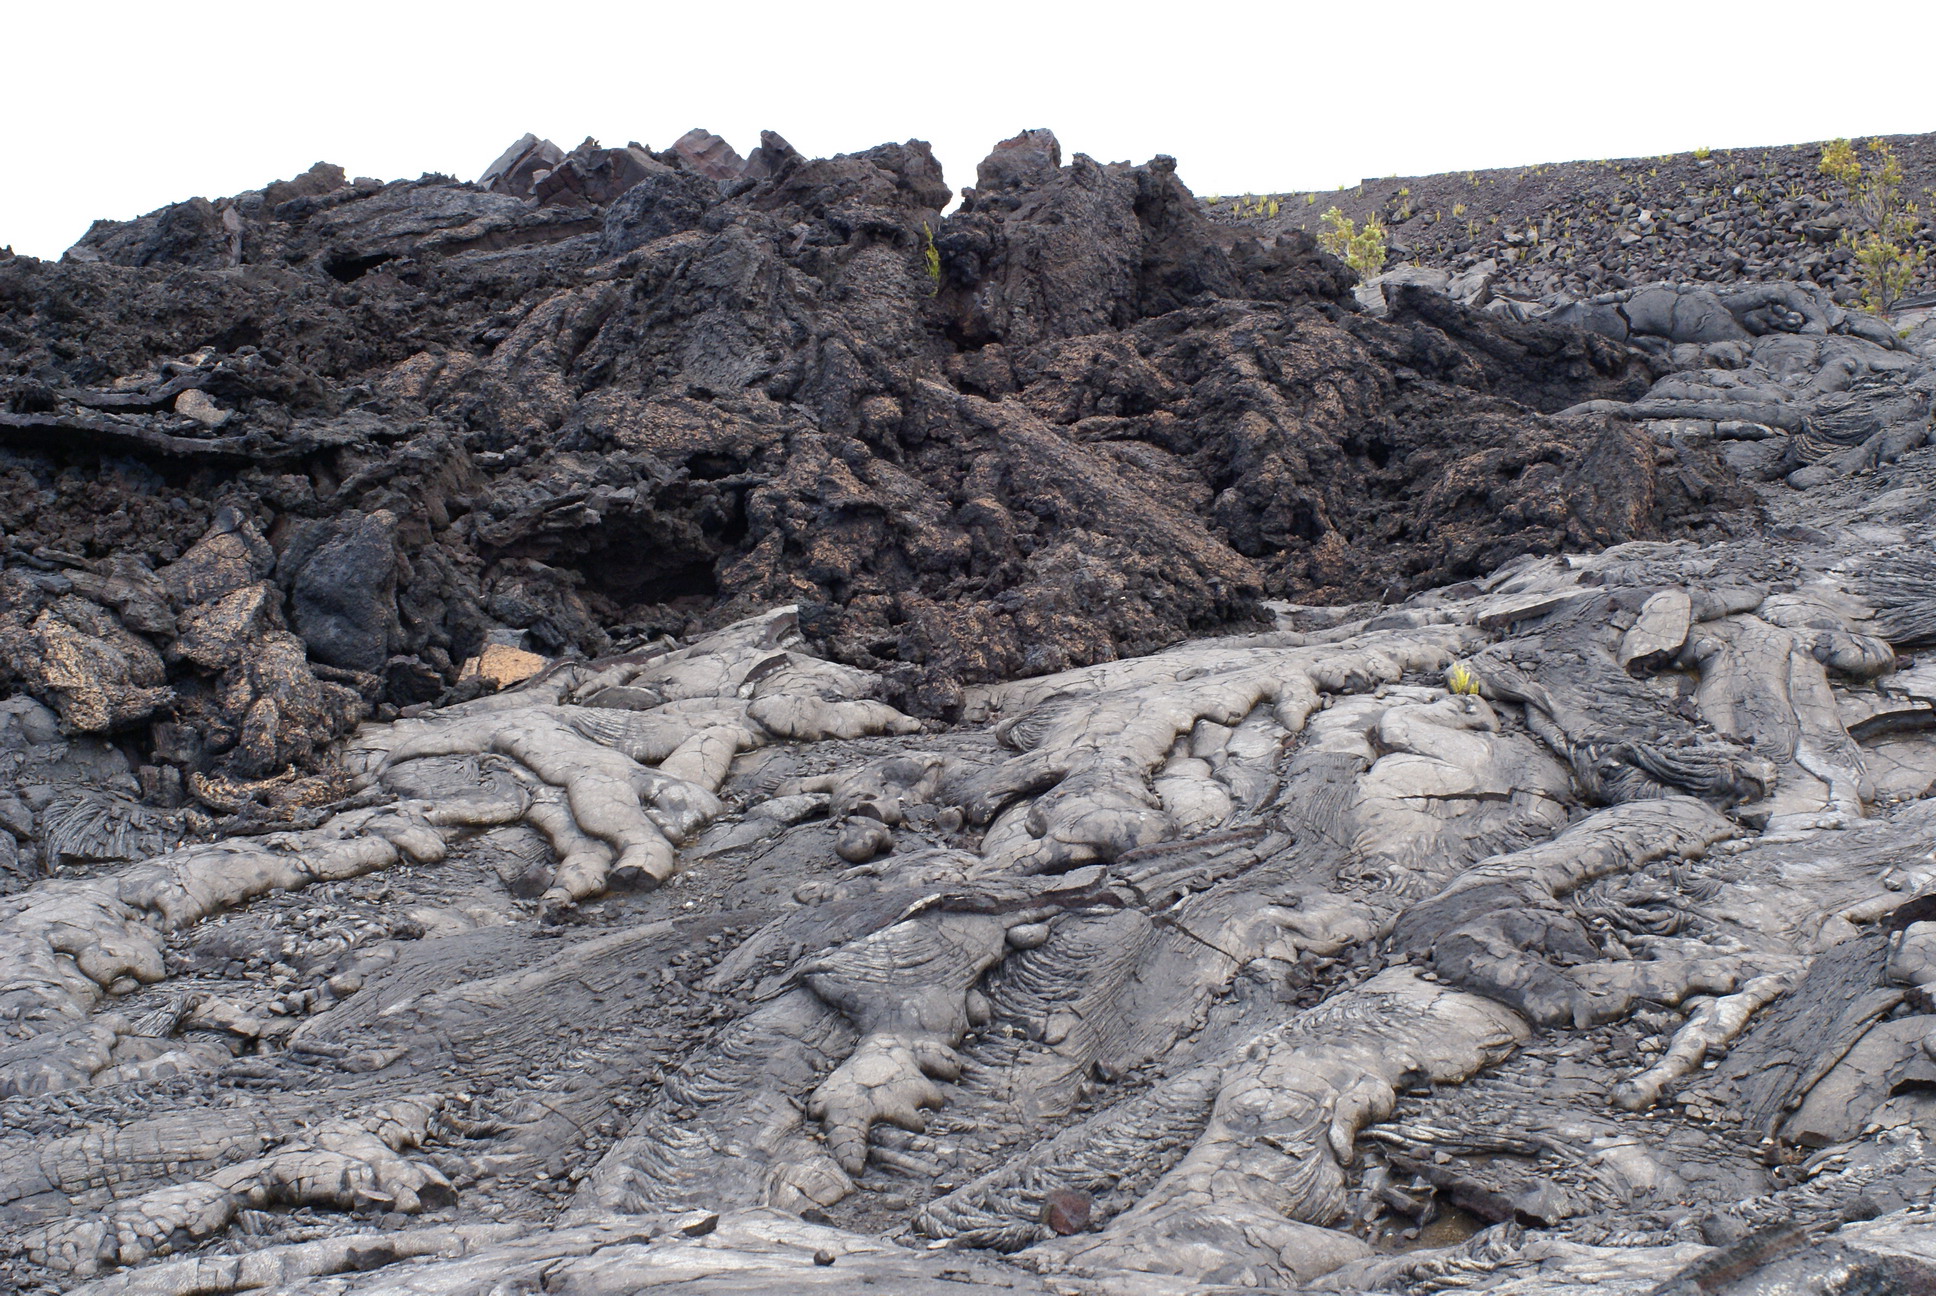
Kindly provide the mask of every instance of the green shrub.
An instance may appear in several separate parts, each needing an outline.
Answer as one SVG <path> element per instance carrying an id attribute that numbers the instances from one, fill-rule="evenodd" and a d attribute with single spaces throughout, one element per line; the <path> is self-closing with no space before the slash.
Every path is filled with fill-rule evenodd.
<path id="1" fill-rule="evenodd" d="M 1318 237 L 1321 248 L 1342 260 L 1363 278 L 1370 278 L 1381 272 L 1387 260 L 1388 249 L 1386 228 L 1376 215 L 1367 216 L 1362 230 L 1335 205 L 1320 217 L 1323 228 Z"/>
<path id="2" fill-rule="evenodd" d="M 1902 197 L 1903 170 L 1889 143 L 1877 137 L 1869 142 L 1870 161 L 1865 165 L 1852 145 L 1843 138 L 1824 145 L 1818 169 L 1846 192 L 1856 228 L 1845 231 L 1840 242 L 1851 250 L 1860 269 L 1862 306 L 1886 316 L 1913 282 L 1928 253 L 1912 244 L 1919 208 Z"/>
<path id="3" fill-rule="evenodd" d="M 1861 163 L 1851 143 L 1846 139 L 1838 139 L 1825 144 L 1822 149 L 1819 165 L 1820 172 L 1848 188 L 1853 188 L 1860 180 L 1862 173 Z"/>

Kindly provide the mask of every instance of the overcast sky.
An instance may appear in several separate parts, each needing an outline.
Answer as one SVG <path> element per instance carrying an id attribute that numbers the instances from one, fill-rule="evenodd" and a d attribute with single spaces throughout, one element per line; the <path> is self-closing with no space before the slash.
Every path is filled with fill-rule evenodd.
<path id="1" fill-rule="evenodd" d="M 94 0 L 20 0 L 5 11 L 6 70 L 0 88 L 8 160 L 0 172 L 0 246 L 54 258 L 98 217 L 127 218 L 193 195 L 220 197 L 298 173 L 319 159 L 386 180 L 435 170 L 471 180 L 515 137 L 532 130 L 568 148 L 586 136 L 661 148 L 696 124 L 749 151 L 768 127 L 811 156 L 850 151 L 888 140 L 928 139 L 958 189 L 993 141 L 1030 126 L 1054 128 L 1068 153 L 1135 162 L 1166 152 L 1200 194 L 1326 189 L 1378 176 L 1936 130 L 1925 59 L 1936 38 L 1936 0 L 1886 0 L 1812 8 L 1805 19 L 1777 0 L 1601 5 L 1443 0 L 1436 4 L 1201 0 L 1158 5 L 942 0 L 883 3 L 418 3 L 414 0 L 172 5 Z"/>

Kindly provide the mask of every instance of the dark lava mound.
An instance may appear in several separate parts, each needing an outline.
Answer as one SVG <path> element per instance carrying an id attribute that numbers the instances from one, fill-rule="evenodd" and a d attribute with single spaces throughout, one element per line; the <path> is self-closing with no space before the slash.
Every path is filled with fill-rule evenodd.
<path id="1" fill-rule="evenodd" d="M 57 707 L 71 730 L 121 734 L 155 796 L 199 794 L 211 805 L 312 756 L 364 714 L 445 696 L 465 661 L 493 642 L 553 655 L 602 653 L 780 603 L 800 603 L 804 629 L 840 660 L 885 671 L 897 705 L 946 716 L 967 683 L 1109 659 L 1252 618 L 1267 595 L 1319 602 L 1388 597 L 1477 574 L 1518 553 L 1587 548 L 1718 525 L 1744 498 L 1707 452 L 1665 450 L 1627 424 L 1551 413 L 1590 399 L 1634 399 L 1659 375 L 1648 355 L 1600 337 L 1444 307 L 1371 319 L 1351 302 L 1351 274 L 1296 230 L 1262 241 L 1207 220 L 1165 157 L 1141 166 L 1063 160 L 1053 135 L 1034 130 L 997 146 L 953 215 L 939 167 L 920 141 L 814 161 L 769 132 L 749 159 L 697 131 L 666 152 L 521 143 L 481 183 L 348 181 L 332 166 L 218 203 L 194 199 L 127 223 L 99 223 L 59 264 L 0 255 L 0 677 Z"/>

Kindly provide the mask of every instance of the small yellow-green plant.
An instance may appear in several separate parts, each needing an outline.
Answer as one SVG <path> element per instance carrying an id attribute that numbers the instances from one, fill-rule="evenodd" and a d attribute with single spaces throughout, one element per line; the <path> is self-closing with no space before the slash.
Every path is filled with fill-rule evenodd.
<path id="1" fill-rule="evenodd" d="M 1322 229 L 1318 237 L 1319 244 L 1326 251 L 1338 257 L 1363 278 L 1373 277 L 1382 271 L 1388 255 L 1387 230 L 1375 214 L 1367 216 L 1362 230 L 1335 205 L 1321 216 Z"/>
<path id="2" fill-rule="evenodd" d="M 1463 218 L 1466 214 L 1468 208 L 1462 201 L 1453 205 L 1452 213 L 1455 218 Z"/>
<path id="3" fill-rule="evenodd" d="M 927 273 L 931 281 L 930 295 L 937 293 L 941 282 L 942 274 L 941 257 L 934 241 L 931 224 L 924 222 L 924 260 Z"/>
<path id="4" fill-rule="evenodd" d="M 1698 161 L 1707 161 L 1711 156 L 1712 150 L 1706 145 L 1695 147 L 1693 154 L 1694 158 Z"/>
<path id="5" fill-rule="evenodd" d="M 1232 214 L 1241 217 L 1275 217 L 1281 210 L 1278 198 L 1246 194 L 1229 200 Z"/>
<path id="6" fill-rule="evenodd" d="M 1842 243 L 1853 252 L 1861 273 L 1861 305 L 1886 316 L 1914 280 L 1927 255 L 1926 250 L 1911 245 L 1920 208 L 1902 197 L 1903 169 L 1888 142 L 1875 137 L 1868 144 L 1870 159 L 1865 165 L 1849 141 L 1837 139 L 1823 147 L 1819 170 L 1846 191 L 1858 229 L 1843 232 Z"/>
<path id="7" fill-rule="evenodd" d="M 1824 145 L 1821 152 L 1819 167 L 1820 172 L 1831 179 L 1851 188 L 1860 181 L 1863 168 L 1854 148 L 1848 139 L 1837 139 Z"/>
<path id="8" fill-rule="evenodd" d="M 1316 192 L 1306 193 L 1305 200 L 1305 206 L 1315 205 L 1317 198 Z"/>

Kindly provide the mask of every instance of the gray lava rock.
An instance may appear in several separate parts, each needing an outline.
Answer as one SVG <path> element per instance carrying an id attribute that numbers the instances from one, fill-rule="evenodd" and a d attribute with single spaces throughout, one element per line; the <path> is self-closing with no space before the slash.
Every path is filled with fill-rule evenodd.
<path id="1" fill-rule="evenodd" d="M 719 198 L 717 185 L 688 172 L 666 169 L 646 176 L 617 198 L 605 213 L 601 249 L 605 256 L 618 256 L 671 234 L 698 228 L 705 213 Z"/>
<path id="2" fill-rule="evenodd" d="M 311 657 L 330 666 L 372 674 L 381 671 L 401 633 L 396 622 L 395 599 L 399 565 L 396 550 L 396 518 L 385 510 L 367 515 L 354 514 L 308 527 L 301 540 L 286 548 L 278 563 L 278 579 L 288 586 L 292 626 L 307 644 Z"/>

